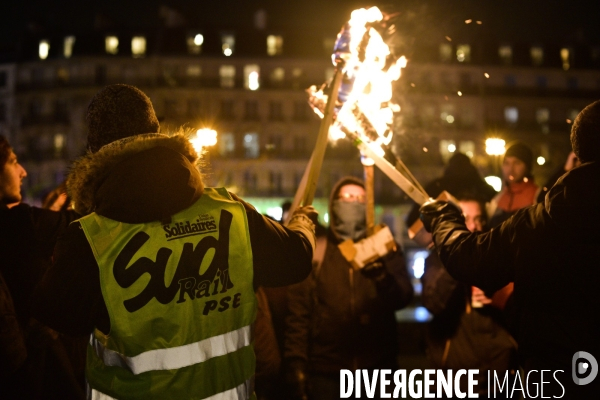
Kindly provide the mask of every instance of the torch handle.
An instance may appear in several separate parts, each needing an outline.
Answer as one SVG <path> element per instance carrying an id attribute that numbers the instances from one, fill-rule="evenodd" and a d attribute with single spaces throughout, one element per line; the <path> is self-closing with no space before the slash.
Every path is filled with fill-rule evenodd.
<path id="1" fill-rule="evenodd" d="M 366 221 L 367 235 L 369 236 L 374 233 L 375 221 L 375 216 L 374 181 L 374 165 L 363 165 L 364 171 L 365 192 L 366 196 Z"/>
<path id="2" fill-rule="evenodd" d="M 343 126 L 341 126 L 341 130 L 350 138 L 355 145 L 363 154 L 372 159 L 379 169 L 387 176 L 410 197 L 418 204 L 421 205 L 428 201 L 429 196 L 417 187 L 407 178 L 403 175 L 391 164 L 382 156 L 375 151 L 354 132 Z"/>
<path id="3" fill-rule="evenodd" d="M 302 201 L 302 205 L 308 205 L 312 204 L 316 190 L 319 176 L 321 170 L 327 144 L 328 133 L 333 120 L 335 106 L 343 74 L 341 70 L 337 68 L 333 78 L 331 93 L 329 94 L 327 103 L 325 109 L 324 116 L 321 122 L 316 144 L 311 158 L 310 169 L 308 174 L 306 187 L 303 194 Z"/>

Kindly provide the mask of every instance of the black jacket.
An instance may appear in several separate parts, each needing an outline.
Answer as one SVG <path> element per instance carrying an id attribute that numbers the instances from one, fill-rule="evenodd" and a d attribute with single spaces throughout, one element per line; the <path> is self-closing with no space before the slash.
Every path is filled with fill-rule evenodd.
<path id="1" fill-rule="evenodd" d="M 354 270 L 341 254 L 336 243 L 329 240 L 322 265 L 302 283 L 292 286 L 288 292 L 288 303 L 290 311 L 287 321 L 285 348 L 285 356 L 288 360 L 297 359 L 308 361 L 310 371 L 318 373 L 332 373 L 339 374 L 339 369 L 376 368 L 394 368 L 398 349 L 398 339 L 395 316 L 395 311 L 405 307 L 411 300 L 413 291 L 406 269 L 403 253 L 400 249 L 383 258 L 387 272 L 381 281 L 376 282 L 366 276 L 360 271 Z"/>
<path id="2" fill-rule="evenodd" d="M 198 157 L 184 136 L 166 137 L 162 134 L 137 137 L 120 145 L 116 143 L 104 151 L 89 155 L 78 162 L 68 180 L 68 187 L 76 207 L 84 213 L 94 211 L 101 215 L 123 222 L 134 223 L 168 219 L 171 215 L 192 205 L 202 194 L 203 186 L 201 177 L 194 163 Z M 95 327 L 107 334 L 110 330 L 109 317 L 101 291 L 97 263 L 84 233 L 79 223 L 74 223 L 59 241 L 54 252 L 55 262 L 44 278 L 35 295 L 35 314 L 38 319 L 60 332 L 75 334 L 90 334 Z M 312 253 L 309 241 L 302 235 L 288 229 L 258 213 L 252 206 L 233 196 L 244 205 L 247 214 L 253 258 L 255 286 L 277 286 L 288 285 L 302 280 L 310 273 Z"/>
<path id="3" fill-rule="evenodd" d="M 79 398 L 79 390 L 83 398 L 83 391 L 70 381 L 67 375 L 69 369 L 61 358 L 64 354 L 64 349 L 53 332 L 32 319 L 32 298 L 34 290 L 51 264 L 52 251 L 59 236 L 78 215 L 72 211 L 57 212 L 19 204 L 9 209 L 4 204 L 0 204 L 0 273 L 3 277 L 0 325 L 1 356 L 7 358 L 0 361 L 3 372 L 0 376 L 0 398 L 5 399 L 42 399 L 72 399 Z"/>
<path id="4" fill-rule="evenodd" d="M 600 393 L 600 378 L 585 386 L 575 386 L 571 377 L 573 355 L 579 351 L 587 351 L 600 360 L 600 297 L 597 290 L 600 285 L 600 269 L 598 265 L 600 258 L 600 208 L 597 203 L 600 196 L 600 163 L 586 163 L 565 174 L 550 191 L 546 198 L 546 202 L 522 209 L 500 226 L 486 233 L 469 233 L 457 212 L 435 216 L 433 236 L 440 258 L 447 269 L 456 279 L 492 292 L 514 280 L 514 303 L 517 313 L 517 327 L 516 336 L 519 346 L 520 360 L 526 371 L 546 369 L 565 371 L 559 376 L 561 384 L 566 385 L 567 399 L 580 392 Z"/>
<path id="5" fill-rule="evenodd" d="M 326 247 L 322 262 L 304 282 L 293 286 L 288 290 L 288 305 L 290 313 L 287 318 L 284 356 L 290 363 L 300 360 L 308 363 L 309 368 L 313 373 L 338 374 L 340 369 L 373 368 L 395 368 L 398 345 L 395 311 L 404 307 L 412 300 L 413 290 L 406 268 L 404 255 L 400 247 L 383 258 L 385 271 L 379 280 L 370 279 L 361 271 L 355 270 L 339 251 L 338 244 L 343 240 L 330 229 L 325 240 L 320 240 L 319 244 L 325 242 Z M 340 181 L 331 192 L 335 193 L 343 184 L 356 182 Z"/>
<path id="6" fill-rule="evenodd" d="M 428 326 L 427 335 L 427 355 L 434 369 L 479 369 L 478 391 L 481 396 L 487 395 L 487 369 L 503 372 L 517 369 L 516 358 L 517 344 L 504 326 L 504 318 L 500 310 L 490 305 L 477 308 L 471 307 L 471 286 L 459 282 L 452 278 L 444 268 L 436 253 L 432 253 L 425 261 L 425 272 L 421 278 L 423 286 L 421 298 L 424 306 L 434 315 Z M 464 378 L 464 386 L 465 390 L 467 382 Z"/>

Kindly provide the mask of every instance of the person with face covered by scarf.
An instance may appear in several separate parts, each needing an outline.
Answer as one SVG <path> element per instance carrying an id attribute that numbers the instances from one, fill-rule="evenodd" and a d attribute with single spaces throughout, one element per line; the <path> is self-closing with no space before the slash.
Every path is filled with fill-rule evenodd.
<path id="1" fill-rule="evenodd" d="M 284 355 L 286 378 L 291 392 L 289 398 L 314 400 L 339 398 L 340 369 L 397 369 L 396 362 L 398 344 L 395 316 L 395 311 L 404 307 L 412 300 L 413 290 L 407 271 L 403 251 L 397 243 L 396 250 L 362 269 L 355 269 L 343 256 L 337 245 L 349 238 L 356 242 L 366 237 L 366 211 L 364 183 L 359 179 L 352 177 L 344 177 L 332 188 L 329 206 L 330 226 L 326 235 L 317 241 L 312 273 L 306 280 L 291 287 L 288 293 L 289 314 L 286 325 Z"/>

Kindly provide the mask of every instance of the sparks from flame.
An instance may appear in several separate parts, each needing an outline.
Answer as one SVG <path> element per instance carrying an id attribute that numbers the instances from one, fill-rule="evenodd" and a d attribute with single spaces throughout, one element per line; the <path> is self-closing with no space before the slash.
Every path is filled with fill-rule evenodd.
<path id="1" fill-rule="evenodd" d="M 346 78 L 353 80 L 350 91 L 337 114 L 336 120 L 329 130 L 329 138 L 334 141 L 346 137 L 343 128 L 356 133 L 362 140 L 380 155 L 384 154 L 383 145 L 389 145 L 393 134 L 391 128 L 393 120 L 393 113 L 401 110 L 398 105 L 391 103 L 392 95 L 392 82 L 400 77 L 402 68 L 406 67 L 407 59 L 403 56 L 390 62 L 392 56 L 389 48 L 374 25 L 383 20 L 384 16 L 376 6 L 368 9 L 359 9 L 352 12 L 350 20 L 346 28 L 350 32 L 342 31 L 338 37 L 338 41 L 343 34 L 349 35 L 348 51 L 334 53 L 334 65 L 338 58 L 343 60 L 343 72 Z M 311 102 L 316 113 L 322 118 L 323 112 L 318 105 L 323 106 L 326 102 L 327 95 L 313 87 L 308 91 L 311 95 Z M 376 135 L 368 135 L 366 130 L 370 132 L 375 131 Z M 369 40 L 365 46 L 365 39 Z"/>

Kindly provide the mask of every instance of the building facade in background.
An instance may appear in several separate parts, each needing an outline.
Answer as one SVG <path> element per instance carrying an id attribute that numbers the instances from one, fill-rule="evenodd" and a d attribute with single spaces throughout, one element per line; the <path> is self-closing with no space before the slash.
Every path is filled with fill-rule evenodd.
<path id="1" fill-rule="evenodd" d="M 305 91 L 310 85 L 319 85 L 334 74 L 330 58 L 336 32 L 295 32 L 284 29 L 267 30 L 262 10 L 255 15 L 254 26 L 229 29 L 193 27 L 174 21 L 158 28 L 134 30 L 91 27 L 89 32 L 39 32 L 24 36 L 13 59 L 0 65 L 0 133 L 8 137 L 29 173 L 23 186 L 31 202 L 64 180 L 70 162 L 85 152 L 86 138 L 84 118 L 88 102 L 103 85 L 124 82 L 138 87 L 150 96 L 164 132 L 209 127 L 218 131 L 218 143 L 208 151 L 207 181 L 210 185 L 223 186 L 247 198 L 289 199 L 294 195 L 315 142 L 320 120 L 310 109 Z M 402 108 L 395 116 L 393 149 L 423 184 L 440 175 L 445 161 L 457 150 L 468 155 L 484 175 L 498 174 L 500 157 L 486 153 L 485 139 L 522 140 L 531 146 L 538 162 L 533 171 L 539 184 L 563 164 L 570 149 L 568 135 L 575 116 L 586 105 L 600 97 L 600 47 L 589 44 L 503 43 L 470 34 L 399 45 L 396 51 L 408 53 L 408 64 L 395 87 L 394 99 Z M 326 197 L 331 186 L 343 175 L 363 173 L 358 153 L 349 142 L 331 143 L 321 175 L 317 196 Z M 411 203 L 386 177 L 377 172 L 375 189 L 379 205 L 404 203 L 403 207 L 382 209 L 383 217 L 399 236 L 403 236 L 402 213 Z"/>

